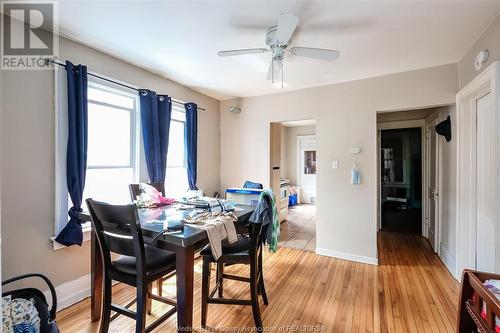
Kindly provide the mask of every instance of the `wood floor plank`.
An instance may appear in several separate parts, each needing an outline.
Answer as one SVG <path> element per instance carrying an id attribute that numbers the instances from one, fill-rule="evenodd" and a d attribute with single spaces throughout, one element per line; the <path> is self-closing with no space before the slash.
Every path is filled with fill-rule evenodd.
<path id="1" fill-rule="evenodd" d="M 380 232 L 378 236 L 379 266 L 375 266 L 320 256 L 313 253 L 289 248 L 280 248 L 276 254 L 266 253 L 264 259 L 265 282 L 270 304 L 265 307 L 261 301 L 261 311 L 264 324 L 270 332 L 289 331 L 314 327 L 323 328 L 323 332 L 374 332 L 378 333 L 395 332 L 454 332 L 458 302 L 459 284 L 454 280 L 440 260 L 432 251 L 427 241 L 419 236 Z M 210 304 L 207 322 L 213 332 L 221 332 L 250 330 L 253 324 L 251 307 Z M 90 323 L 90 300 L 86 299 L 57 313 L 57 319 L 61 332 L 98 332 L 98 323 Z M 228 281 L 225 285 L 225 297 L 249 298 L 248 284 L 237 281 Z M 198 261 L 195 271 L 194 325 L 199 332 L 200 310 L 201 269 Z M 135 296 L 134 289 L 118 283 L 113 288 L 113 298 L 115 302 L 123 304 Z M 134 321 L 121 316 L 110 325 L 110 332 L 134 332 Z M 176 320 L 175 315 L 158 328 L 154 332 L 174 332 Z M 226 268 L 227 273 L 239 275 L 248 274 L 248 268 L 240 265 L 234 265 Z M 153 301 L 153 316 L 148 316 L 149 323 L 162 314 L 166 307 Z M 164 293 L 175 295 L 175 277 L 166 281 L 163 287 Z M 212 286 L 214 277 L 212 273 Z"/>

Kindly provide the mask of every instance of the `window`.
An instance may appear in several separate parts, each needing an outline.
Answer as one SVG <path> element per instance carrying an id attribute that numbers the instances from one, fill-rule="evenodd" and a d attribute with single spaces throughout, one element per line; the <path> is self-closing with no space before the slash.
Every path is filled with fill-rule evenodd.
<path id="1" fill-rule="evenodd" d="M 86 180 L 83 199 L 90 198 L 111 203 L 129 203 L 130 201 L 128 185 L 138 181 L 138 155 L 137 96 L 122 90 L 101 85 L 93 82 L 89 82 L 88 91 L 88 140 Z"/>
<path id="2" fill-rule="evenodd" d="M 169 136 L 169 144 L 167 158 L 167 167 L 165 181 L 165 187 L 166 195 L 172 197 L 180 197 L 184 195 L 188 189 L 186 162 L 185 135 L 185 111 L 183 107 L 174 104 L 172 107 L 172 113 Z"/>
<path id="3" fill-rule="evenodd" d="M 147 181 L 148 177 L 145 165 L 140 168 L 140 151 L 141 147 L 139 102 L 137 93 L 113 84 L 89 77 L 88 88 L 88 139 L 86 179 L 83 199 L 92 198 L 96 200 L 112 203 L 130 203 L 130 198 L 128 184 Z M 62 230 L 68 221 L 68 211 L 72 204 L 66 187 L 66 168 L 67 126 L 67 98 L 66 75 L 65 70 L 55 70 L 56 97 L 56 211 L 55 234 Z M 172 109 L 172 116 L 170 128 L 166 176 L 166 195 L 170 197 L 182 197 L 188 189 L 186 164 L 185 137 L 185 111 L 183 106 L 173 104 Z M 86 211 L 86 206 L 84 202 L 81 207 Z"/>
<path id="4" fill-rule="evenodd" d="M 113 203 L 130 203 L 128 184 L 139 181 L 139 154 L 140 150 L 138 96 L 135 92 L 119 86 L 89 78 L 88 87 L 88 141 L 86 181 L 83 196 L 84 200 L 90 197 L 97 200 Z M 66 74 L 64 70 L 56 70 L 55 76 L 56 92 L 56 211 L 55 234 L 62 230 L 68 221 L 68 211 L 72 204 L 67 190 L 66 175 L 67 121 L 67 101 Z M 86 211 L 86 205 L 83 201 L 82 208 Z"/>

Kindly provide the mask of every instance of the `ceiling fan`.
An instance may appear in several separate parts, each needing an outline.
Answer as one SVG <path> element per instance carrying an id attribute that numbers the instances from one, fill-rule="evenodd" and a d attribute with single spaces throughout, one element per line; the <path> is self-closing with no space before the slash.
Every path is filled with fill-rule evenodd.
<path id="1" fill-rule="evenodd" d="M 299 17 L 291 12 L 287 12 L 280 15 L 277 26 L 273 26 L 266 31 L 265 42 L 269 48 L 258 48 L 244 49 L 224 50 L 218 52 L 218 56 L 222 57 L 264 53 L 271 52 L 272 57 L 268 72 L 267 79 L 274 83 L 275 79 L 281 74 L 281 87 L 283 87 L 283 64 L 286 53 L 296 56 L 306 57 L 326 61 L 333 61 L 337 59 L 340 53 L 336 50 L 295 46 L 288 49 L 293 34 L 299 22 Z"/>

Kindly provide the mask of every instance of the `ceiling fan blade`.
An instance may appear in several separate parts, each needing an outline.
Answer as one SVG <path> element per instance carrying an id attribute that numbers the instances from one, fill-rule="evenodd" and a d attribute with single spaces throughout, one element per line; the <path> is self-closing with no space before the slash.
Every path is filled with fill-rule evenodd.
<path id="1" fill-rule="evenodd" d="M 318 48 L 300 47 L 293 47 L 289 50 L 292 55 L 306 57 L 321 60 L 328 61 L 332 61 L 336 60 L 339 56 L 340 52 L 336 50 L 322 49 Z"/>
<path id="2" fill-rule="evenodd" d="M 274 75 L 274 79 L 279 78 L 280 76 L 281 71 L 282 67 L 280 62 L 272 60 L 269 67 L 267 76 L 267 80 L 272 81 L 270 80 L 274 81 L 273 78 L 273 73 Z M 274 65 L 274 69 L 273 67 Z"/>
<path id="3" fill-rule="evenodd" d="M 279 44 L 284 45 L 288 43 L 295 30 L 297 26 L 299 21 L 299 17 L 292 13 L 285 13 L 280 15 L 279 19 L 276 33 L 275 38 L 279 43 Z"/>
<path id="4" fill-rule="evenodd" d="M 219 51 L 218 54 L 219 57 L 234 56 L 242 55 L 255 54 L 259 54 L 267 52 L 268 50 L 264 48 L 254 48 L 252 49 L 241 49 L 229 50 Z"/>

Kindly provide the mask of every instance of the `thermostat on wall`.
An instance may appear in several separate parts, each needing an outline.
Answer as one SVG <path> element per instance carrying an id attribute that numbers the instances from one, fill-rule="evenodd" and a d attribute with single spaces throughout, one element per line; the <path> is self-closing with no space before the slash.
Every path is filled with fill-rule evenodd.
<path id="1" fill-rule="evenodd" d="M 349 149 L 349 153 L 352 154 L 359 154 L 361 152 L 361 148 L 359 147 L 350 147 Z"/>

